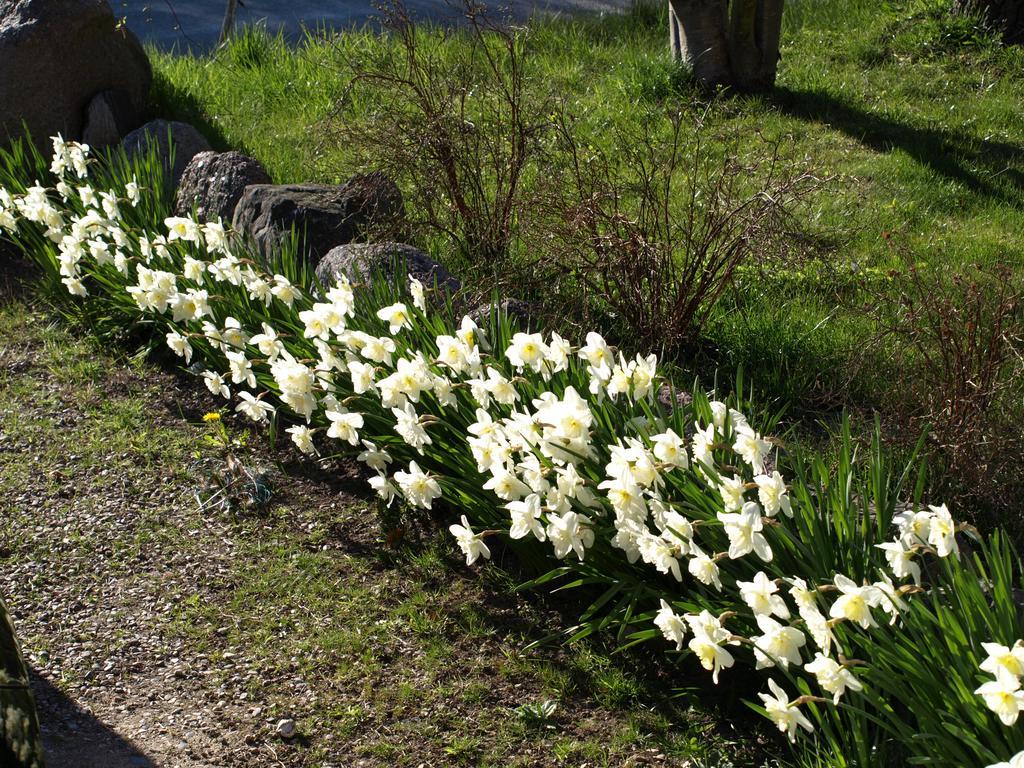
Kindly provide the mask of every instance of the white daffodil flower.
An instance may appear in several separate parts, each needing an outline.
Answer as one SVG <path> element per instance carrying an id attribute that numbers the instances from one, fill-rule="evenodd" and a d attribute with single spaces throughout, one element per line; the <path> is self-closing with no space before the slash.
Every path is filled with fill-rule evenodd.
<path id="1" fill-rule="evenodd" d="M 660 573 L 667 574 L 671 573 L 677 581 L 682 582 L 682 575 L 679 558 L 682 554 L 681 547 L 663 537 L 653 535 L 645 529 L 637 541 L 637 547 L 644 561 L 654 566 Z"/>
<path id="2" fill-rule="evenodd" d="M 350 445 L 355 446 L 359 444 L 359 437 L 358 430 L 364 426 L 364 420 L 361 414 L 342 409 L 336 410 L 329 410 L 324 413 L 331 423 L 326 436 L 344 441 Z"/>
<path id="3" fill-rule="evenodd" d="M 714 467 L 714 461 L 712 453 L 712 449 L 715 441 L 715 428 L 713 424 L 709 424 L 706 428 L 701 428 L 699 424 L 695 424 L 695 430 L 691 440 L 691 454 L 694 462 L 710 467 Z"/>
<path id="4" fill-rule="evenodd" d="M 748 426 L 743 425 L 734 429 L 735 439 L 732 449 L 759 475 L 764 473 L 764 461 L 772 445 Z"/>
<path id="5" fill-rule="evenodd" d="M 877 545 L 875 547 L 884 551 L 886 559 L 895 576 L 900 579 L 912 577 L 916 585 L 920 585 L 921 573 L 921 568 L 914 556 L 914 550 L 907 548 L 903 540 L 897 540 Z"/>
<path id="6" fill-rule="evenodd" d="M 546 532 L 544 524 L 540 518 L 541 514 L 541 498 L 539 494 L 533 493 L 526 496 L 523 500 L 513 501 L 505 505 L 511 514 L 511 525 L 509 534 L 512 539 L 521 539 L 531 534 L 539 541 L 546 541 Z"/>
<path id="7" fill-rule="evenodd" d="M 1022 751 L 1010 758 L 1010 760 L 987 766 L 987 768 L 1024 768 L 1024 751 Z"/>
<path id="8" fill-rule="evenodd" d="M 987 708 L 999 716 L 1002 723 L 1007 726 L 1011 726 L 1015 724 L 1024 705 L 1024 691 L 1020 690 L 1021 684 L 1020 680 L 1003 666 L 996 669 L 996 679 L 982 685 L 974 691 L 982 697 Z"/>
<path id="9" fill-rule="evenodd" d="M 695 635 L 688 643 L 688 647 L 697 657 L 704 669 L 712 672 L 713 682 L 717 685 L 720 671 L 725 668 L 731 668 L 734 664 L 735 658 L 723 645 L 735 643 L 729 632 L 723 628 L 718 619 L 705 610 L 698 615 L 689 614 L 685 617 Z"/>
<path id="10" fill-rule="evenodd" d="M 837 705 L 846 690 L 859 691 L 863 689 L 863 685 L 850 670 L 833 659 L 819 652 L 815 656 L 813 660 L 804 667 L 806 671 L 815 675 L 819 684 L 823 690 L 833 694 L 833 703 Z"/>
<path id="11" fill-rule="evenodd" d="M 389 324 L 389 333 L 393 335 L 397 334 L 402 328 L 411 328 L 411 322 L 407 306 L 403 303 L 399 302 L 380 309 L 376 312 L 376 316 L 385 322 Z"/>
<path id="12" fill-rule="evenodd" d="M 944 503 L 940 506 L 930 506 L 932 517 L 928 535 L 928 543 L 932 545 L 939 557 L 946 557 L 950 555 L 959 556 L 959 550 L 955 539 L 956 525 L 947 507 Z"/>
<path id="13" fill-rule="evenodd" d="M 421 311 L 426 311 L 426 303 L 425 290 L 422 282 L 414 277 L 409 276 L 409 290 L 415 307 Z"/>
<path id="14" fill-rule="evenodd" d="M 729 539 L 729 558 L 738 559 L 753 551 L 761 559 L 766 562 L 771 562 L 773 555 L 770 546 L 762 533 L 763 525 L 760 505 L 755 502 L 745 502 L 741 512 L 735 513 L 718 513 L 716 518 L 723 523 L 723 527 Z"/>
<path id="15" fill-rule="evenodd" d="M 193 355 L 193 349 L 187 338 L 176 332 L 170 332 L 166 334 L 166 341 L 169 348 L 177 355 L 184 358 L 186 364 L 190 363 Z"/>
<path id="16" fill-rule="evenodd" d="M 230 390 L 221 375 L 212 371 L 204 371 L 202 375 L 206 386 L 212 394 L 221 396 L 226 399 L 230 399 Z"/>
<path id="17" fill-rule="evenodd" d="M 271 294 L 290 309 L 296 300 L 301 296 L 301 293 L 296 287 L 292 285 L 288 279 L 280 275 L 275 275 L 273 279 L 273 286 L 271 289 Z"/>
<path id="18" fill-rule="evenodd" d="M 777 470 L 770 475 L 761 474 L 754 477 L 754 481 L 757 485 L 759 500 L 767 516 L 774 517 L 780 510 L 788 517 L 792 517 L 793 513 L 791 503 L 784 480 Z"/>
<path id="19" fill-rule="evenodd" d="M 301 452 L 308 455 L 319 455 L 315 447 L 313 440 L 313 430 L 304 425 L 296 425 L 288 428 L 286 431 L 290 436 L 293 443 L 298 449 Z"/>
<path id="20" fill-rule="evenodd" d="M 585 516 L 572 511 L 568 511 L 561 515 L 549 515 L 549 521 L 545 532 L 554 549 L 555 556 L 560 559 L 565 558 L 570 551 L 574 551 L 580 561 L 584 559 L 585 549 L 593 545 L 595 538 L 594 532 L 590 526 L 591 520 Z"/>
<path id="21" fill-rule="evenodd" d="M 257 398 L 247 391 L 238 392 L 241 402 L 236 406 L 235 411 L 244 415 L 253 421 L 259 423 L 265 423 L 268 419 L 276 410 L 273 405 Z"/>
<path id="22" fill-rule="evenodd" d="M 450 532 L 454 535 L 460 548 L 466 557 L 466 566 L 472 565 L 480 557 L 490 559 L 490 550 L 478 535 L 473 532 L 465 515 L 461 515 L 461 525 L 454 524 L 449 527 Z"/>
<path id="23" fill-rule="evenodd" d="M 442 496 L 442 492 L 437 481 L 427 473 L 422 470 L 415 461 L 410 461 L 408 472 L 402 471 L 395 472 L 394 479 L 406 500 L 417 507 L 430 509 L 434 500 Z M 463 524 L 468 528 L 468 524 L 464 515 Z M 467 565 L 472 563 L 472 560 L 467 559 Z M 451 527 L 454 535 L 456 526 Z"/>
<path id="24" fill-rule="evenodd" d="M 671 428 L 662 433 L 653 435 L 651 439 L 653 455 L 661 462 L 682 469 L 686 469 L 689 463 L 683 438 L 676 434 Z"/>
<path id="25" fill-rule="evenodd" d="M 807 643 L 804 634 L 797 628 L 783 625 L 766 614 L 756 615 L 756 620 L 762 635 L 750 637 L 754 644 L 756 668 L 760 669 L 777 665 L 784 669 L 788 669 L 790 665 L 799 666 L 803 663 L 800 650 Z"/>
<path id="26" fill-rule="evenodd" d="M 503 465 L 499 465 L 491 468 L 492 476 L 484 483 L 483 488 L 491 491 L 500 499 L 507 501 L 518 501 L 531 493 L 530 487 L 524 483 L 512 472 Z"/>
<path id="27" fill-rule="evenodd" d="M 771 694 L 761 693 L 757 694 L 762 701 L 769 718 L 774 722 L 780 731 L 786 733 L 791 742 L 795 742 L 797 727 L 803 728 L 808 732 L 813 732 L 813 725 L 795 704 L 791 703 L 786 693 L 773 679 L 769 679 L 768 683 Z"/>
<path id="28" fill-rule="evenodd" d="M 993 675 L 1001 668 L 1005 669 L 1011 674 L 1019 678 L 1024 676 L 1024 641 L 1018 639 L 1012 647 L 990 642 L 982 642 L 982 647 L 988 655 L 980 665 L 980 669 Z"/>
<path id="29" fill-rule="evenodd" d="M 402 408 L 394 407 L 391 410 L 396 420 L 394 429 L 403 439 L 409 445 L 422 455 L 424 446 L 433 442 L 421 423 L 418 415 L 411 404 L 407 403 Z"/>
<path id="30" fill-rule="evenodd" d="M 370 478 L 368 482 L 371 487 L 383 501 L 386 506 L 390 506 L 398 491 L 394 484 L 390 482 L 385 475 L 380 474 Z"/>
<path id="31" fill-rule="evenodd" d="M 765 615 L 776 615 L 783 619 L 789 619 L 790 612 L 783 598 L 779 593 L 779 586 L 762 571 L 759 571 L 751 582 L 737 581 L 737 586 L 740 591 L 740 596 L 747 604 L 756 616 Z"/>
<path id="32" fill-rule="evenodd" d="M 731 477 L 722 477 L 717 487 L 722 500 L 725 513 L 733 513 L 741 510 L 745 502 L 744 496 L 745 482 L 741 477 L 735 475 Z"/>
<path id="33" fill-rule="evenodd" d="M 884 596 L 875 586 L 860 586 L 842 574 L 836 574 L 834 584 L 842 594 L 831 606 L 830 613 L 831 618 L 840 618 L 849 620 L 858 624 L 865 629 L 877 626 L 870 609 L 879 606 Z"/>
<path id="34" fill-rule="evenodd" d="M 245 383 L 251 388 L 256 387 L 256 378 L 250 360 L 241 352 L 237 352 L 227 351 L 226 355 L 229 365 L 229 371 L 232 383 L 238 384 Z"/>
<path id="35" fill-rule="evenodd" d="M 197 243 L 200 239 L 200 229 L 196 222 L 190 218 L 182 217 L 169 217 L 164 220 L 164 224 L 168 231 L 167 241 L 172 242 L 178 240 Z"/>
<path id="36" fill-rule="evenodd" d="M 688 633 L 688 626 L 684 618 L 675 613 L 671 606 L 662 598 L 660 604 L 661 606 L 653 621 L 655 625 L 662 633 L 666 640 L 676 643 L 676 651 L 682 650 L 685 638 Z"/>
<path id="37" fill-rule="evenodd" d="M 505 353 L 506 357 L 519 372 L 527 368 L 536 373 L 540 372 L 547 355 L 547 348 L 540 333 L 529 334 L 518 332 L 513 337 L 510 344 Z"/>
<path id="38" fill-rule="evenodd" d="M 379 448 L 371 441 L 363 440 L 362 444 L 365 450 L 358 454 L 357 460 L 365 464 L 372 469 L 380 473 L 385 472 L 388 464 L 392 463 L 392 458 L 386 451 Z"/>
<path id="39" fill-rule="evenodd" d="M 699 546 L 691 542 L 690 549 L 690 559 L 688 563 L 688 572 L 704 585 L 713 586 L 721 592 L 722 586 L 719 567 Z"/>

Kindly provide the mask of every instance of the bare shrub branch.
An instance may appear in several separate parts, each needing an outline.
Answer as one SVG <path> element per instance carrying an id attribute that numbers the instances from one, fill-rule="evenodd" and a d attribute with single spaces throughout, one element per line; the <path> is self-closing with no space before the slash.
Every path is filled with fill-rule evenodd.
<path id="1" fill-rule="evenodd" d="M 524 177 L 535 155 L 538 134 L 545 129 L 546 104 L 528 85 L 526 31 L 493 23 L 474 0 L 464 0 L 461 9 L 467 23 L 464 29 L 444 32 L 414 24 L 401 0 L 395 0 L 385 8 L 385 26 L 391 37 L 390 45 L 375 46 L 361 58 L 348 61 L 349 77 L 334 114 L 332 138 L 359 148 L 368 164 L 387 173 L 398 182 L 410 199 L 414 226 L 443 238 L 454 247 L 463 277 L 488 279 L 488 292 L 509 256 L 523 202 Z M 351 111 L 358 111 L 358 119 L 346 120 Z M 461 35 L 463 39 L 453 43 L 451 35 Z"/>
<path id="2" fill-rule="evenodd" d="M 877 343 L 883 344 L 893 364 L 903 372 L 904 394 L 889 406 L 902 410 L 907 439 L 928 428 L 931 453 L 946 479 L 958 486 L 948 490 L 962 503 L 997 514 L 1015 510 L 1024 484 L 1020 479 L 1019 458 L 1024 448 L 1024 403 L 1018 400 L 1024 378 L 1024 284 L 1009 265 L 974 265 L 949 277 L 927 273 L 913 263 L 894 275 L 894 285 L 877 299 L 871 311 L 883 319 Z"/>
<path id="3" fill-rule="evenodd" d="M 786 227 L 792 207 L 826 181 L 808 173 L 791 173 L 782 159 L 782 141 L 769 142 L 764 160 L 742 163 L 734 146 L 711 134 L 702 115 L 692 117 L 676 110 L 649 115 L 631 128 L 616 127 L 612 151 L 600 148 L 609 142 L 587 141 L 577 121 L 563 108 L 557 114 L 555 143 L 550 155 L 553 175 L 536 205 L 535 214 L 545 219 L 535 230 L 544 234 L 535 247 L 545 281 L 562 286 L 566 295 L 583 293 L 588 301 L 601 303 L 622 319 L 637 343 L 675 349 L 698 336 L 715 303 L 730 284 L 739 265 L 786 248 Z"/>

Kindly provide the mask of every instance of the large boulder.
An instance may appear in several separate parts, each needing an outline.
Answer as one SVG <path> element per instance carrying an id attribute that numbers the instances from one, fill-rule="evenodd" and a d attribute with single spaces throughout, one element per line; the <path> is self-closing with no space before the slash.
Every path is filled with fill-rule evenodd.
<path id="1" fill-rule="evenodd" d="M 194 210 L 200 221 L 215 221 L 218 217 L 229 224 L 239 201 L 247 186 L 271 184 L 271 178 L 259 161 L 235 151 L 220 153 L 206 151 L 195 155 L 185 169 L 181 178 L 176 197 L 175 212 L 177 216 L 189 216 Z"/>
<path id="2" fill-rule="evenodd" d="M 92 148 L 104 148 L 118 144 L 125 135 L 139 125 L 138 114 L 127 93 L 119 90 L 106 90 L 95 94 L 88 104 L 81 140 Z"/>
<path id="3" fill-rule="evenodd" d="M 164 168 L 165 174 L 169 174 L 173 185 L 177 187 L 187 166 L 195 155 L 212 149 L 207 139 L 192 126 L 187 123 L 158 119 L 149 122 L 125 136 L 121 143 L 129 157 L 142 153 L 151 145 L 155 145 Z M 173 165 L 171 161 L 173 147 Z"/>
<path id="4" fill-rule="evenodd" d="M 386 175 L 376 172 L 355 177 L 341 185 L 304 184 L 296 185 L 252 185 L 246 189 L 235 210 L 232 223 L 235 231 L 251 238 L 265 256 L 269 257 L 294 230 L 298 234 L 300 253 L 314 267 L 332 248 L 383 233 L 393 233 L 400 229 L 404 214 L 404 207 L 400 190 Z"/>
<path id="5" fill-rule="evenodd" d="M 145 105 L 152 78 L 150 64 L 142 47 L 132 33 L 118 23 L 106 0 L 0 0 L 0 145 L 9 144 L 12 139 L 23 134 L 23 121 L 37 146 L 49 148 L 49 136 L 60 133 L 67 139 L 81 140 L 86 111 L 94 94 L 107 90 L 119 91 L 126 95 L 137 122 Z"/>
<path id="6" fill-rule="evenodd" d="M 316 268 L 316 276 L 324 286 L 332 285 L 343 275 L 354 283 L 369 283 L 373 277 L 378 276 L 391 280 L 400 275 L 416 278 L 427 288 L 438 288 L 448 295 L 452 295 L 459 291 L 461 283 L 440 264 L 415 247 L 400 243 L 387 242 L 383 243 L 351 243 L 333 248 L 321 259 Z"/>

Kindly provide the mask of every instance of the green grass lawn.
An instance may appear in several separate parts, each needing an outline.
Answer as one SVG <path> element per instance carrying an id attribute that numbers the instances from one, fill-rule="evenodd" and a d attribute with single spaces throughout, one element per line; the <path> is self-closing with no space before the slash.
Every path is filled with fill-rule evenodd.
<path id="1" fill-rule="evenodd" d="M 844 407 L 865 414 L 877 409 L 903 445 L 913 440 L 928 420 L 924 381 L 935 377 L 916 353 L 885 339 L 884 331 L 900 324 L 892 299 L 902 290 L 889 273 L 914 264 L 929 280 L 948 285 L 957 271 L 1008 263 L 1019 278 L 1024 248 L 1024 120 L 1024 51 L 1000 47 L 970 21 L 949 16 L 947 0 L 905 0 L 883 3 L 860 0 L 793 0 L 786 9 L 778 84 L 771 94 L 711 99 L 694 91 L 668 55 L 664 6 L 641 5 L 621 16 L 536 21 L 525 35 L 528 92 L 537 104 L 556 98 L 569 106 L 589 139 L 614 155 L 616 138 L 647 121 L 666 121 L 665 110 L 683 110 L 691 120 L 702 114 L 711 146 L 753 162 L 780 141 L 786 168 L 827 179 L 789 221 L 794 253 L 748 266 L 720 301 L 698 339 L 676 361 L 688 374 L 728 381 L 741 368 L 763 399 L 783 403 L 806 433 Z M 339 124 L 369 122 L 376 106 L 374 87 L 362 89 L 339 109 L 339 100 L 358 62 L 377 56 L 395 43 L 367 28 L 325 38 L 313 36 L 294 48 L 266 33 L 252 30 L 218 53 L 198 58 L 151 51 L 155 72 L 155 112 L 195 122 L 220 148 L 239 148 L 261 159 L 277 182 L 339 182 L 373 166 L 374 148 L 338 140 Z M 1020 418 L 1024 389 L 1018 381 L 994 408 L 1012 421 Z M 443 261 L 453 258 L 451 244 L 440 236 L 420 233 L 417 242 Z M 456 59 L 469 43 L 466 34 L 454 34 L 439 45 L 440 57 Z M 606 317 L 604 330 L 628 344 L 630 332 Z M 528 243 L 513 242 L 517 258 L 528 265 L 536 253 Z M 422 32 L 437 41 L 441 32 L 426 28 Z M 544 168 L 534 168 L 527 179 L 544 176 Z"/>
<path id="2" fill-rule="evenodd" d="M 978 405 L 978 435 L 947 424 L 946 390 L 965 377 L 970 391 L 979 375 L 951 360 L 932 368 L 906 338 L 905 297 L 920 301 L 936 295 L 928 284 L 952 289 L 956 302 L 968 295 L 956 275 L 1009 264 L 1012 288 L 1019 296 L 1024 224 L 1024 51 L 1001 47 L 969 20 L 950 16 L 946 0 L 794 0 L 785 7 L 778 85 L 770 94 L 709 97 L 694 90 L 667 53 L 665 6 L 640 4 L 624 15 L 538 20 L 523 35 L 526 102 L 538 112 L 558 102 L 575 119 L 584 141 L 614 160 L 624 138 L 646 126 L 656 135 L 669 125 L 668 112 L 682 111 L 689 126 L 701 121 L 705 158 L 728 154 L 747 164 L 764 163 L 776 144 L 786 173 L 811 173 L 824 183 L 792 210 L 782 241 L 792 248 L 781 256 L 760 247 L 716 305 L 697 338 L 673 356 L 681 380 L 731 381 L 740 369 L 761 400 L 780 404 L 802 440 L 820 440 L 819 421 L 832 424 L 841 410 L 853 411 L 855 432 L 867 433 L 875 411 L 896 446 L 909 447 L 929 424 L 941 434 L 933 441 L 935 494 L 972 509 L 978 521 L 1004 516 L 1013 491 L 1002 457 L 1019 455 L 1005 437 L 1024 431 L 1019 365 L 1006 364 L 999 395 Z M 339 181 L 376 166 L 383 156 L 372 140 L 345 139 L 379 123 L 383 91 L 367 85 L 342 97 L 353 73 L 397 48 L 394 40 L 368 29 L 308 39 L 297 47 L 254 29 L 213 55 L 194 57 L 155 52 L 156 112 L 195 122 L 221 147 L 237 147 L 263 161 L 275 181 Z M 507 283 L 554 306 L 553 324 L 564 325 L 579 297 L 545 286 L 523 290 L 546 241 L 528 238 L 531 209 L 525 206 L 511 249 L 516 270 Z M 451 239 L 421 228 L 413 240 L 475 284 L 486 284 L 493 259 L 460 255 Z M 421 29 L 443 70 L 468 54 L 471 36 Z M 629 349 L 636 337 L 629 325 L 600 309 L 586 320 Z M 973 322 L 955 315 L 925 331 L 925 346 L 934 345 L 937 327 L 952 327 L 954 341 L 967 343 Z M 525 172 L 526 195 L 549 173 L 542 163 Z M 924 275 L 925 290 L 908 294 L 907 268 Z M 476 119 L 484 124 L 495 116 L 481 95 Z M 1007 338 L 1019 336 L 1023 321 L 1011 310 Z M 1020 359 L 1020 343 L 1011 341 L 1010 359 Z"/>

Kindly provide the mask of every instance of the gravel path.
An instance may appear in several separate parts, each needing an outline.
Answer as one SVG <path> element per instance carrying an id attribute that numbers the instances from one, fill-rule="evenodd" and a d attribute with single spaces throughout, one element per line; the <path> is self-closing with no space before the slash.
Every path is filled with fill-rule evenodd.
<path id="1" fill-rule="evenodd" d="M 0 571 L 0 592 L 6 595 L 34 675 L 49 768 L 219 768 L 229 765 L 273 765 L 274 749 L 251 738 L 271 726 L 245 700 L 244 683 L 260 673 L 242 657 L 213 659 L 189 644 L 174 627 L 182 602 L 209 599 L 212 583 L 230 570 L 236 534 L 223 520 L 199 518 L 187 474 L 180 469 L 196 430 L 183 424 L 176 411 L 194 412 L 194 396 L 176 390 L 173 377 L 151 371 L 140 377 L 124 369 L 96 370 L 82 346 L 47 346 L 47 334 L 36 317 L 26 338 L 0 346 L 0 367 L 7 371 L 0 390 L 4 404 L 0 459 L 4 481 L 0 494 L 4 562 Z M 138 407 L 145 401 L 155 406 L 149 414 Z"/>

